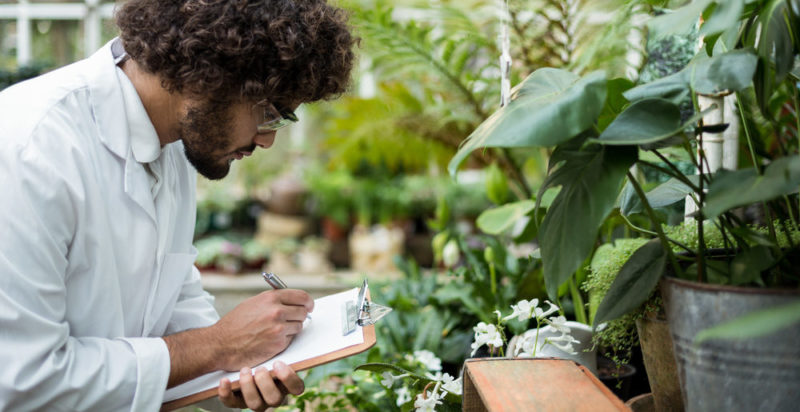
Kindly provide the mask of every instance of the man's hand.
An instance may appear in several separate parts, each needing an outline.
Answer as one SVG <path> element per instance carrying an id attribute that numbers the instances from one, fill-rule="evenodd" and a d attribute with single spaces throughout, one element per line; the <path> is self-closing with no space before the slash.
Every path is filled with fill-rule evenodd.
<path id="1" fill-rule="evenodd" d="M 304 390 L 304 383 L 294 371 L 284 363 L 278 361 L 273 364 L 273 372 L 277 383 L 264 367 L 256 369 L 254 374 L 246 367 L 240 371 L 240 392 L 233 392 L 231 383 L 227 378 L 221 379 L 218 391 L 218 395 L 225 406 L 233 408 L 247 408 L 259 412 L 268 408 L 281 405 L 287 393 L 299 396 Z"/>
<path id="2" fill-rule="evenodd" d="M 283 289 L 263 292 L 244 301 L 212 326 L 181 332 L 163 338 L 169 350 L 171 366 L 168 387 L 172 387 L 209 372 L 217 370 L 237 370 L 264 362 L 281 352 L 288 346 L 294 336 L 300 332 L 307 314 L 313 310 L 314 302 L 305 291 L 291 289 Z M 287 387 L 292 392 L 297 386 Z"/>
<path id="3" fill-rule="evenodd" d="M 300 332 L 307 314 L 313 310 L 314 302 L 306 292 L 299 290 L 284 289 L 265 292 L 247 299 L 227 314 L 216 324 L 211 327 L 216 335 L 222 337 L 228 344 L 224 351 L 218 352 L 219 362 L 218 368 L 226 370 L 238 370 L 243 367 L 255 365 L 273 357 L 284 350 L 289 344 L 294 336 Z"/>

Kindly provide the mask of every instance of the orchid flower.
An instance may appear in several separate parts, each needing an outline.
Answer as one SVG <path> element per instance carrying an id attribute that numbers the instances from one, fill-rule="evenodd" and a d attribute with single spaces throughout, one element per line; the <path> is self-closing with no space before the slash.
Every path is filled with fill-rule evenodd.
<path id="1" fill-rule="evenodd" d="M 483 322 L 481 322 L 474 328 L 475 334 L 475 340 L 471 346 L 472 349 L 471 356 L 474 356 L 478 349 L 482 346 L 487 344 L 493 347 L 502 347 L 503 343 L 502 337 L 495 324 L 487 324 Z"/>
<path id="2" fill-rule="evenodd" d="M 418 350 L 413 353 L 416 360 L 421 363 L 429 370 L 436 371 L 440 371 L 442 368 L 441 363 L 441 359 L 435 356 L 433 352 L 426 350 Z"/>
<path id="3" fill-rule="evenodd" d="M 394 391 L 397 396 L 396 405 L 399 407 L 404 404 L 410 401 L 411 401 L 411 396 L 410 392 L 408 388 L 404 386 L 403 386 Z"/>

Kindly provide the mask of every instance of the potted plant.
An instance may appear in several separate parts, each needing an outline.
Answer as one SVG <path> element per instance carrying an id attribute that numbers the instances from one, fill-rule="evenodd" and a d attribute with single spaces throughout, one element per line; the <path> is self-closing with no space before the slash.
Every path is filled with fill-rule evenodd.
<path id="1" fill-rule="evenodd" d="M 683 326 L 670 325 L 687 409 L 729 409 L 789 408 L 797 404 L 796 390 L 800 369 L 794 362 L 780 363 L 775 359 L 798 359 L 797 326 L 786 327 L 800 321 L 798 279 L 791 269 L 797 266 L 797 188 L 800 183 L 800 162 L 796 139 L 797 75 L 791 72 L 797 53 L 798 11 L 794 2 L 774 1 L 730 2 L 703 0 L 652 21 L 649 28 L 655 32 L 703 19 L 704 46 L 684 71 L 635 87 L 626 79 L 609 79 L 600 71 L 581 76 L 558 69 L 538 69 L 514 90 L 511 101 L 474 131 L 450 164 L 451 174 L 471 151 L 480 147 L 552 147 L 547 180 L 539 190 L 538 201 L 548 188 L 558 190 L 537 231 L 547 288 L 551 298 L 593 251 L 598 228 L 617 205 L 624 214 L 639 209 L 650 222 L 650 228 L 631 227 L 648 233 L 653 239 L 636 251 L 622 268 L 596 313 L 595 325 L 630 312 L 649 297 L 669 268 L 673 275 L 665 279 L 668 320 L 689 322 Z M 716 157 L 709 146 L 731 125 L 720 105 L 734 103 L 744 121 L 735 137 L 746 150 L 740 171 L 710 168 Z M 689 196 L 698 207 L 691 215 L 697 235 L 697 245 L 685 245 L 666 235 L 656 208 Z M 632 166 L 660 171 L 673 179 L 646 193 Z M 711 253 L 704 239 L 708 227 L 719 229 L 726 249 L 722 256 Z M 752 225 L 742 218 L 739 208 L 757 204 L 766 218 Z M 686 96 L 692 97 L 696 115 L 682 121 L 678 103 Z M 749 368 L 755 365 L 775 367 L 777 371 L 762 372 L 768 379 L 752 379 L 752 369 L 736 369 L 736 364 Z M 694 162 L 698 172 L 687 173 L 674 165 L 676 156 Z M 732 305 L 731 309 L 717 310 L 717 303 L 702 303 L 701 299 L 721 296 Z M 756 349 L 767 344 L 775 357 L 763 357 Z M 698 105 L 698 95 L 712 98 L 709 109 Z M 721 340 L 735 329 L 737 340 Z M 539 209 L 538 204 L 526 210 L 533 216 Z M 767 300 L 750 299 L 763 291 Z M 709 119 L 712 115 L 724 118 L 721 124 Z M 778 331 L 767 338 L 754 336 Z M 740 359 L 744 350 L 752 357 Z M 746 322 L 751 328 L 736 328 Z M 712 331 L 699 331 L 717 325 Z"/>

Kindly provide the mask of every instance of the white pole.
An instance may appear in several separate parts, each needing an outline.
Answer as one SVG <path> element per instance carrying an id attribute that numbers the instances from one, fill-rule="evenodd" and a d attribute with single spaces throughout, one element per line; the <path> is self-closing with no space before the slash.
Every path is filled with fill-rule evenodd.
<path id="1" fill-rule="evenodd" d="M 732 93 L 724 98 L 724 122 L 728 123 L 728 127 L 723 133 L 723 149 L 722 168 L 729 170 L 736 170 L 738 166 L 739 138 L 741 123 L 740 117 L 736 107 L 736 94 Z"/>
<path id="2" fill-rule="evenodd" d="M 698 94 L 698 109 L 702 111 L 708 109 L 713 105 L 717 106 L 703 117 L 703 126 L 729 124 L 723 133 L 702 133 L 700 137 L 701 145 L 704 156 L 697 155 L 698 162 L 701 166 L 700 174 L 712 174 L 723 168 L 730 170 L 735 170 L 737 166 L 738 152 L 738 138 L 740 127 L 740 121 L 734 108 L 735 100 L 735 94 L 728 93 L 727 95 L 716 95 L 710 96 Z M 698 210 L 698 206 L 691 196 L 687 196 L 685 207 L 685 220 L 693 220 L 690 216 Z"/>
<path id="3" fill-rule="evenodd" d="M 86 0 L 86 14 L 84 20 L 84 49 L 85 47 L 84 54 L 87 57 L 93 54 L 101 45 L 101 18 L 99 8 L 99 0 Z"/>
<path id="4" fill-rule="evenodd" d="M 29 0 L 19 0 L 18 6 L 17 25 L 17 36 L 16 40 L 17 52 L 17 66 L 23 66 L 29 64 L 32 59 L 32 52 L 31 25 L 29 5 Z"/>

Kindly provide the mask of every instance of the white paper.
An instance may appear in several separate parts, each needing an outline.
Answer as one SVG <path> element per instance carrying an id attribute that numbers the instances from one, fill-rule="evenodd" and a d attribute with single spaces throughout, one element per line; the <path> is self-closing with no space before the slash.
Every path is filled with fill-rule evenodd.
<path id="1" fill-rule="evenodd" d="M 296 336 L 288 348 L 281 353 L 269 360 L 252 368 L 263 366 L 270 370 L 274 362 L 279 360 L 287 364 L 291 364 L 307 359 L 323 355 L 364 342 L 362 327 L 356 325 L 356 330 L 344 336 L 342 334 L 342 306 L 348 301 L 355 302 L 358 296 L 358 287 L 354 289 L 316 299 L 314 309 L 311 315 L 312 319 L 306 323 L 301 333 Z M 239 380 L 239 372 L 216 371 L 202 376 L 167 390 L 163 402 L 167 402 L 177 399 L 218 386 L 221 379 L 226 377 L 232 382 Z"/>

